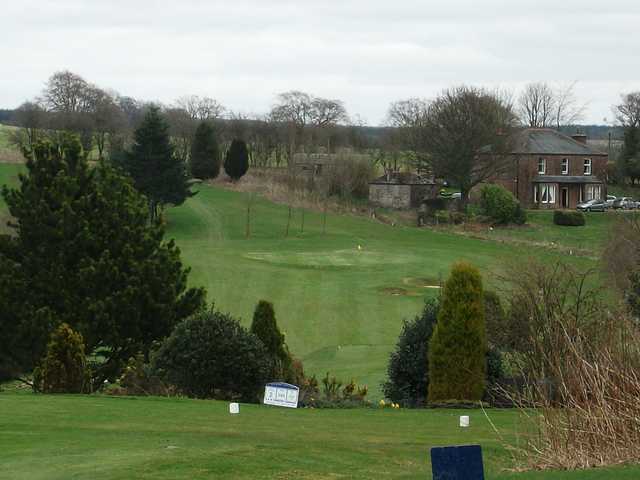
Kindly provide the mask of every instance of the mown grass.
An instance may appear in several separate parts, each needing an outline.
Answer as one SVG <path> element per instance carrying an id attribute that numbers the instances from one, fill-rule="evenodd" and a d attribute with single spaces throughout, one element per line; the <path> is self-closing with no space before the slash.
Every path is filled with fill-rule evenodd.
<path id="1" fill-rule="evenodd" d="M 241 405 L 240 415 L 230 416 L 226 402 L 157 398 L 123 398 L 99 396 L 43 395 L 0 393 L 0 477 L 15 480 L 85 478 L 99 480 L 132 479 L 328 479 L 431 479 L 429 449 L 434 445 L 481 444 L 487 478 L 499 480 L 591 480 L 609 478 L 629 480 L 640 477 L 640 467 L 623 467 L 575 472 L 538 472 L 512 473 L 506 470 L 513 467 L 510 455 L 481 411 L 441 410 L 398 411 L 371 409 L 341 410 L 283 409 L 254 405 Z M 520 422 L 517 412 L 510 410 L 488 410 L 489 415 L 506 442 L 514 444 Z M 461 413 L 471 415 L 471 426 L 467 429 L 458 428 L 458 417 Z"/>
<path id="2" fill-rule="evenodd" d="M 481 268 L 489 289 L 498 286 L 495 276 L 507 262 L 522 261 L 530 255 L 552 263 L 563 257 L 579 267 L 594 267 L 597 261 L 587 256 L 567 256 L 552 249 L 468 237 L 442 231 L 385 225 L 372 219 L 347 215 L 329 215 L 324 235 L 322 214 L 307 211 L 302 232 L 300 210 L 295 211 L 291 224 L 289 237 L 285 238 L 288 209 L 258 197 L 252 205 L 251 237 L 245 239 L 247 194 L 202 185 L 198 194 L 181 206 L 167 210 L 167 237 L 176 239 L 186 264 L 192 268 L 190 284 L 205 286 L 210 300 L 219 308 L 242 318 L 245 325 L 249 325 L 255 304 L 262 298 L 274 302 L 279 324 L 293 353 L 302 359 L 307 373 L 321 377 L 330 372 L 345 381 L 352 380 L 369 386 L 372 400 L 380 397 L 380 383 L 384 380 L 389 353 L 395 344 L 404 319 L 414 317 L 421 309 L 425 297 L 439 294 L 434 287 L 447 276 L 452 263 L 466 259 Z M 15 183 L 20 166 L 0 164 L 0 183 Z M 539 227 L 530 227 L 533 238 L 540 238 L 546 230 L 556 228 L 541 217 Z M 607 224 L 591 225 L 593 238 L 606 234 Z M 577 236 L 581 230 L 567 230 Z"/>

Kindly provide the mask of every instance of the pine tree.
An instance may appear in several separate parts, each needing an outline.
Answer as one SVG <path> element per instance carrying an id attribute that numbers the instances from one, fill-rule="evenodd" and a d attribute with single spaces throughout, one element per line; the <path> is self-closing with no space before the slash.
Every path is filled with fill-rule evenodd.
<path id="1" fill-rule="evenodd" d="M 234 181 L 239 180 L 248 170 L 249 165 L 248 158 L 248 150 L 245 142 L 241 140 L 237 139 L 233 140 L 225 158 L 224 167 L 226 174 Z"/>
<path id="2" fill-rule="evenodd" d="M 195 178 L 206 179 L 215 178 L 219 175 L 220 169 L 219 149 L 214 130 L 209 122 L 201 122 L 197 128 L 195 134 L 191 147 L 191 173 Z"/>
<path id="3" fill-rule="evenodd" d="M 435 402 L 451 400 L 466 401 L 479 401 L 482 397 L 485 385 L 487 344 L 486 339 L 482 280 L 480 274 L 476 268 L 466 263 L 459 263 L 453 266 L 450 276 L 444 286 L 437 324 L 429 345 L 429 374 L 428 401 Z"/>
<path id="4" fill-rule="evenodd" d="M 176 156 L 169 135 L 169 126 L 162 116 L 158 107 L 153 106 L 148 109 L 143 120 L 134 133 L 134 143 L 131 149 L 123 158 L 122 166 L 134 180 L 135 187 L 148 198 L 151 220 L 157 219 L 160 208 L 167 204 L 174 205 L 180 205 L 194 193 L 190 191 L 189 180 L 185 163 Z"/>
<path id="5" fill-rule="evenodd" d="M 146 201 L 136 190 L 129 179 L 103 163 L 92 169 L 83 158 L 77 137 L 65 135 L 60 144 L 40 143 L 28 155 L 27 174 L 21 175 L 19 188 L 3 188 L 3 194 L 15 224 L 15 235 L 0 238 L 0 359 L 13 373 L 29 371 L 43 355 L 51 331 L 64 321 L 83 335 L 88 354 L 102 347 L 106 359 L 97 372 L 98 377 L 114 379 L 127 359 L 139 352 L 148 352 L 153 342 L 169 334 L 174 325 L 200 308 L 204 297 L 202 289 L 187 288 L 188 270 L 182 266 L 179 250 L 172 241 L 163 242 L 164 226 L 150 221 Z"/>
<path id="6" fill-rule="evenodd" d="M 290 367 L 291 359 L 288 350 L 284 341 L 284 336 L 280 331 L 277 325 L 273 304 L 262 299 L 257 305 L 253 317 L 250 332 L 257 336 L 264 345 L 271 358 L 273 359 L 274 375 L 281 377 L 287 376 L 287 372 Z"/>

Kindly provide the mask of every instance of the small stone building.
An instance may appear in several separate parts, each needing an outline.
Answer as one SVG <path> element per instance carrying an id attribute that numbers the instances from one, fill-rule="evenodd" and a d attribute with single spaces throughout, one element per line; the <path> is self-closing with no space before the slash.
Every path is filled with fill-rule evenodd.
<path id="1" fill-rule="evenodd" d="M 438 194 L 438 186 L 432 178 L 423 177 L 413 173 L 396 172 L 386 174 L 374 180 L 369 183 L 369 200 L 371 204 L 385 208 L 406 209 L 415 208 L 419 207 L 423 200 L 427 198 L 435 198 Z"/>

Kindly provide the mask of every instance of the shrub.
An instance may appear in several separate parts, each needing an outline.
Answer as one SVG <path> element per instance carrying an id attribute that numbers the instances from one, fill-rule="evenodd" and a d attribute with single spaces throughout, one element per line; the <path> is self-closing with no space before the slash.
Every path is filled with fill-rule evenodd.
<path id="1" fill-rule="evenodd" d="M 119 381 L 121 389 L 117 391 L 118 394 L 143 396 L 152 395 L 172 395 L 173 389 L 169 386 L 165 385 L 159 377 L 155 375 L 150 364 L 145 363 L 145 359 L 143 354 L 140 353 L 129 360 Z M 116 393 L 114 390 L 106 393 Z"/>
<path id="2" fill-rule="evenodd" d="M 264 346 L 257 337 L 246 330 L 230 315 L 211 310 L 196 315 L 178 324 L 172 333 L 152 356 L 153 371 L 162 379 L 175 386 L 187 396 L 199 398 L 234 399 L 250 402 L 256 402 L 264 385 L 268 380 L 269 368 L 268 355 Z"/>
<path id="3" fill-rule="evenodd" d="M 207 122 L 202 121 L 199 125 L 196 130 L 191 146 L 191 154 L 190 161 L 191 173 L 194 177 L 203 179 L 214 178 L 218 176 L 220 169 L 219 150 L 213 127 Z"/>
<path id="4" fill-rule="evenodd" d="M 502 347 L 507 343 L 507 323 L 506 314 L 499 297 L 494 291 L 484 291 L 484 305 L 486 332 L 487 340 L 490 345 Z"/>
<path id="5" fill-rule="evenodd" d="M 584 226 L 586 222 L 585 217 L 583 213 L 578 211 L 572 211 L 554 210 L 553 221 L 555 225 L 566 226 Z"/>
<path id="6" fill-rule="evenodd" d="M 319 388 L 318 382 L 314 376 L 307 380 L 302 390 L 305 394 L 301 397 L 301 404 L 308 407 L 321 408 L 355 408 L 370 405 L 366 398 L 368 391 L 367 385 L 358 386 L 354 379 L 345 384 L 341 381 L 327 372 L 325 376 L 322 380 L 322 392 Z"/>
<path id="7" fill-rule="evenodd" d="M 482 212 L 484 215 L 490 218 L 497 224 L 510 224 L 508 223 L 523 224 L 526 222 L 526 213 L 517 200 L 511 193 L 502 187 L 497 185 L 486 185 L 481 188 L 480 204 Z"/>
<path id="8" fill-rule="evenodd" d="M 67 324 L 63 323 L 52 332 L 45 356 L 40 367 L 34 371 L 34 390 L 46 393 L 80 393 L 89 391 L 90 380 L 90 373 L 86 365 L 84 341 L 82 335 L 76 332 Z"/>
<path id="9" fill-rule="evenodd" d="M 466 263 L 457 263 L 452 269 L 451 275 L 444 285 L 437 323 L 429 345 L 429 377 L 428 396 L 429 402 L 437 402 L 449 400 L 479 401 L 484 393 L 486 365 L 485 357 L 487 349 L 486 340 L 482 281 L 480 274 L 476 268 Z"/>
<path id="10" fill-rule="evenodd" d="M 225 172 L 233 181 L 237 181 L 247 172 L 249 167 L 247 146 L 245 142 L 241 140 L 237 139 L 233 140 L 229 149 L 226 154 L 224 165 Z"/>
<path id="11" fill-rule="evenodd" d="M 418 407 L 424 405 L 428 388 L 429 375 L 428 352 L 428 346 L 437 318 L 439 306 L 436 300 L 431 299 L 426 302 L 421 315 L 416 316 L 412 321 L 405 321 L 394 352 L 391 353 L 387 370 L 387 380 L 382 386 L 382 390 L 386 398 L 405 407 Z"/>
<path id="12" fill-rule="evenodd" d="M 295 375 L 291 372 L 292 364 L 292 360 L 284 340 L 284 336 L 280 331 L 277 325 L 273 304 L 264 300 L 260 300 L 257 305 L 254 312 L 253 320 L 249 331 L 261 340 L 266 349 L 271 361 L 273 379 L 291 381 Z"/>

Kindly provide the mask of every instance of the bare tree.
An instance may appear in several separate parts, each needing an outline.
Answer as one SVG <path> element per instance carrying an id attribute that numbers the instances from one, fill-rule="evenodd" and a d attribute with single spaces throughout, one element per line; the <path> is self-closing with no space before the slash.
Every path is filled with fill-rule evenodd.
<path id="1" fill-rule="evenodd" d="M 107 140 L 113 140 L 113 137 L 127 128 L 127 120 L 125 114 L 118 104 L 115 94 L 111 94 L 96 88 L 94 105 L 90 115 L 92 119 L 94 141 L 98 151 L 98 157 L 101 161 L 104 157 L 104 153 L 107 144 Z"/>
<path id="2" fill-rule="evenodd" d="M 169 125 L 171 138 L 175 148 L 175 153 L 182 161 L 187 162 L 189 159 L 190 150 L 197 125 L 196 121 L 184 108 L 170 108 L 165 110 L 164 115 Z"/>
<path id="3" fill-rule="evenodd" d="M 614 107 L 614 113 L 619 123 L 626 127 L 636 128 L 640 128 L 640 91 L 637 91 L 626 94 L 622 94 L 621 97 L 622 102 L 618 105 Z"/>
<path id="4" fill-rule="evenodd" d="M 545 83 L 540 82 L 528 84 L 518 99 L 518 106 L 520 118 L 523 124 L 533 128 L 545 128 L 553 125 L 557 103 L 555 93 L 551 87 Z"/>
<path id="5" fill-rule="evenodd" d="M 12 142 L 24 149 L 32 150 L 35 143 L 41 135 L 46 126 L 46 112 L 43 106 L 37 101 L 27 101 L 22 104 L 16 109 L 14 114 L 16 121 L 21 128 L 12 138 Z"/>
<path id="6" fill-rule="evenodd" d="M 558 129 L 563 126 L 575 124 L 576 123 L 583 119 L 587 104 L 579 103 L 574 92 L 576 81 L 568 85 L 558 87 L 555 91 L 556 98 L 555 121 L 555 125 Z"/>
<path id="7" fill-rule="evenodd" d="M 392 102 L 389 107 L 387 113 L 386 123 L 391 126 L 397 128 L 397 134 L 393 140 L 400 146 L 411 151 L 416 159 L 415 163 L 418 168 L 423 168 L 427 162 L 425 152 L 424 131 L 429 105 L 429 101 L 423 98 L 413 98 Z"/>
<path id="8" fill-rule="evenodd" d="M 224 106 L 216 100 L 208 96 L 201 97 L 197 95 L 187 95 L 179 98 L 176 102 L 176 106 L 188 112 L 192 119 L 202 121 L 218 119 L 222 117 L 226 110 Z"/>
<path id="9" fill-rule="evenodd" d="M 426 153 L 429 155 L 429 162 L 435 174 L 451 181 L 461 189 L 461 209 L 466 208 L 470 191 L 474 186 L 507 168 L 510 163 L 512 133 L 517 121 L 512 111 L 502 98 L 486 90 L 463 86 L 447 90 L 430 104 L 422 129 Z"/>
<path id="10" fill-rule="evenodd" d="M 518 113 L 523 124 L 534 128 L 547 128 L 551 127 L 558 128 L 578 122 L 583 116 L 586 105 L 579 103 L 574 93 L 576 82 L 563 86 L 553 87 L 543 82 L 538 82 L 527 84 L 518 99 Z"/>

